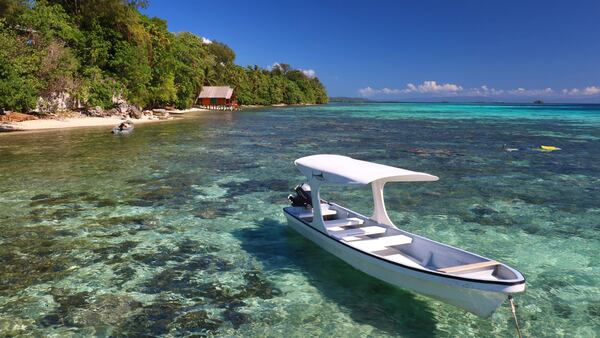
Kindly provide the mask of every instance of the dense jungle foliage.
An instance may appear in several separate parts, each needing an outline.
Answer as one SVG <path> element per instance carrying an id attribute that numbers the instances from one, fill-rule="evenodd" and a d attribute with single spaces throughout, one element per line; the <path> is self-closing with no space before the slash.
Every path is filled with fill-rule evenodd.
<path id="1" fill-rule="evenodd" d="M 327 93 L 318 78 L 306 76 L 302 71 L 283 64 L 267 69 L 256 66 L 243 67 L 235 64 L 235 52 L 225 44 L 217 41 L 209 41 L 191 33 L 170 33 L 165 20 L 144 16 L 140 10 L 149 4 L 145 0 L 0 0 L 0 108 L 21 111 L 33 110 L 39 98 L 48 98 L 67 92 L 71 106 L 91 106 L 112 107 L 115 97 L 122 97 L 130 103 L 143 107 L 157 107 L 171 105 L 181 108 L 190 108 L 203 85 L 229 85 L 234 87 L 240 104 L 313 103 L 327 103 Z"/>

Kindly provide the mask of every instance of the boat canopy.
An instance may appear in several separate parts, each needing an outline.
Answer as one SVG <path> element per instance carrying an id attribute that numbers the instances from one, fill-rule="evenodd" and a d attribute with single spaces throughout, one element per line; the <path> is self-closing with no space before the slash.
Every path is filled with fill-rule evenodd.
<path id="1" fill-rule="evenodd" d="M 390 166 L 359 160 L 346 156 L 327 154 L 320 154 L 300 158 L 295 161 L 295 164 L 299 169 L 309 180 L 316 179 L 324 183 L 353 185 L 358 184 L 369 184 L 377 181 L 382 183 L 389 182 L 402 182 L 435 181 L 439 178 L 429 174 L 407 170 Z"/>
<path id="2" fill-rule="evenodd" d="M 377 222 L 395 227 L 388 215 L 385 206 L 383 192 L 384 185 L 388 182 L 400 182 L 437 181 L 438 177 L 429 174 L 402 169 L 389 166 L 355 159 L 346 156 L 327 154 L 319 154 L 296 159 L 295 164 L 308 179 L 311 190 L 311 201 L 320 201 L 320 186 L 325 183 L 335 184 L 358 185 L 371 184 L 374 204 L 373 214 L 370 218 Z M 321 231 L 327 233 L 322 216 L 323 212 L 320 207 L 314 207 L 313 212 L 313 218 L 312 225 Z"/>

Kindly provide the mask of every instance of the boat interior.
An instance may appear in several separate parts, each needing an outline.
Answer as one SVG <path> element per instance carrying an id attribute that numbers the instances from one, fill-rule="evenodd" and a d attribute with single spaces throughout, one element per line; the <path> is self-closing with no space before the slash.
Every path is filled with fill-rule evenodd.
<path id="1" fill-rule="evenodd" d="M 351 247 L 391 262 L 417 269 L 427 270 L 439 273 L 480 280 L 503 281 L 511 281 L 521 279 L 515 271 L 503 264 L 496 261 L 487 259 L 469 252 L 440 243 L 378 222 L 336 204 L 327 202 L 322 200 L 321 207 L 325 226 L 329 236 Z M 291 214 L 308 224 L 312 222 L 313 215 L 312 208 L 299 206 L 285 208 Z"/>

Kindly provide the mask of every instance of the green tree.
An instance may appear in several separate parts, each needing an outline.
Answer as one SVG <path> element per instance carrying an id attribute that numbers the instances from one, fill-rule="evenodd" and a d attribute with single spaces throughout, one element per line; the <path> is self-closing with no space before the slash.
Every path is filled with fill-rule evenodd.
<path id="1" fill-rule="evenodd" d="M 173 34 L 168 32 L 166 21 L 157 18 L 153 18 L 145 21 L 146 29 L 150 35 L 149 58 L 152 73 L 152 77 L 148 88 L 150 100 L 152 106 L 157 106 L 173 104 L 177 98 L 177 89 L 175 85 L 175 73 L 176 59 L 173 46 L 175 38 Z"/>
<path id="2" fill-rule="evenodd" d="M 204 70 L 206 67 L 208 53 L 201 39 L 190 33 L 180 33 L 175 36 L 173 49 L 175 57 L 174 70 L 174 80 L 176 88 L 176 104 L 178 108 L 187 108 L 191 107 L 205 80 L 205 75 Z"/>
<path id="3" fill-rule="evenodd" d="M 38 43 L 47 44 L 54 40 L 59 40 L 74 47 L 78 47 L 83 35 L 69 16 L 60 5 L 50 4 L 46 1 L 40 0 L 35 2 L 35 6 L 23 13 L 19 18 L 19 27 L 28 33 L 32 39 L 34 44 Z"/>
<path id="4" fill-rule="evenodd" d="M 148 87 L 152 78 L 152 71 L 147 57 L 146 50 L 140 48 L 125 41 L 120 41 L 115 47 L 115 54 L 111 64 L 113 71 L 114 77 L 120 81 L 126 89 L 125 95 L 130 102 L 144 107 L 149 101 Z"/>
<path id="5" fill-rule="evenodd" d="M 147 6 L 147 0 L 0 0 L 0 102 L 5 108 L 24 110 L 33 108 L 38 97 L 49 97 L 59 93 L 68 93 L 80 103 L 110 108 L 116 95 L 123 97 L 132 103 L 144 106 L 161 106 L 174 104 L 182 109 L 192 105 L 202 85 L 228 85 L 234 87 L 240 104 L 311 103 L 327 103 L 327 94 L 319 79 L 308 77 L 288 64 L 282 63 L 269 70 L 254 66 L 245 68 L 235 64 L 235 52 L 227 45 L 218 41 L 208 42 L 192 33 L 174 34 L 168 31 L 166 21 L 145 16 L 138 9 Z"/>
<path id="6" fill-rule="evenodd" d="M 98 106 L 105 108 L 111 107 L 113 103 L 112 101 L 114 96 L 125 91 L 121 84 L 114 79 L 107 77 L 105 73 L 99 68 L 96 66 L 89 66 L 82 70 L 83 75 L 82 80 L 75 93 L 75 98 L 88 105 L 93 107 Z"/>
<path id="7" fill-rule="evenodd" d="M 230 47 L 223 43 L 217 41 L 213 41 L 207 44 L 209 52 L 216 57 L 216 63 L 225 65 L 234 63 L 235 57 L 235 53 Z"/>
<path id="8" fill-rule="evenodd" d="M 36 56 L 32 47 L 29 46 L 23 38 L 19 38 L 15 31 L 7 27 L 4 19 L 0 19 L 0 107 L 20 111 L 24 111 L 33 108 L 36 102 L 38 92 L 41 87 L 41 83 L 35 75 L 36 65 Z"/>

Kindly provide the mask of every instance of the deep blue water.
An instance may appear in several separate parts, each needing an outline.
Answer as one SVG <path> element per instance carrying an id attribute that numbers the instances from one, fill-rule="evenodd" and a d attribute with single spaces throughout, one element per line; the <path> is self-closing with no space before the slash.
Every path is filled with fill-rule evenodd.
<path id="1" fill-rule="evenodd" d="M 584 105 L 349 104 L 193 114 L 177 121 L 138 126 L 131 136 L 111 136 L 106 128 L 0 135 L 0 336 L 26 334 L 35 336 L 58 335 L 136 336 L 142 335 L 186 336 L 196 334 L 223 336 L 446 336 L 475 337 L 514 336 L 513 320 L 506 304 L 489 319 L 481 319 L 448 305 L 385 284 L 356 271 L 287 228 L 281 210 L 292 187 L 303 179 L 292 163 L 295 158 L 317 153 L 336 153 L 438 175 L 439 182 L 389 185 L 385 197 L 391 218 L 404 229 L 502 261 L 520 270 L 527 278 L 527 292 L 516 297 L 522 328 L 527 337 L 595 337 L 600 331 L 600 117 L 600 106 Z M 371 205 L 369 189 L 333 188 L 323 196 L 368 214 Z M 562 151 L 542 152 L 539 145 L 555 145 Z M 501 146 L 520 149 L 507 153 Z"/>

